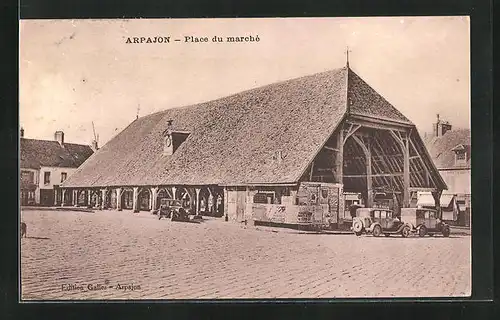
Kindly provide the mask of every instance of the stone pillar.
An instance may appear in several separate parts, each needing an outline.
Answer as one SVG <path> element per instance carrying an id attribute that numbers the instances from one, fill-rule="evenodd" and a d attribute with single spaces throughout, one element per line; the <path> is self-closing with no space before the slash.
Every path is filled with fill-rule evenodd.
<path id="1" fill-rule="evenodd" d="M 153 212 L 154 212 L 155 209 L 156 211 L 157 201 L 158 187 L 152 187 L 151 190 L 151 195 L 150 204 L 151 206 L 150 211 Z"/>
<path id="2" fill-rule="evenodd" d="M 62 189 L 62 193 L 61 204 L 62 207 L 65 206 L 65 201 L 66 203 L 65 199 L 66 189 Z"/>
<path id="3" fill-rule="evenodd" d="M 116 207 L 118 211 L 121 211 L 122 209 L 122 192 L 122 188 L 117 188 L 116 191 L 116 200 L 117 202 Z"/>
<path id="4" fill-rule="evenodd" d="M 101 189 L 101 193 L 102 197 L 101 202 L 101 210 L 107 209 L 106 208 L 106 198 L 107 190 L 105 189 Z"/>
<path id="5" fill-rule="evenodd" d="M 199 207 L 199 196 L 201 189 L 199 188 L 195 188 L 196 196 L 196 215 L 199 215 L 200 212 Z"/>
<path id="6" fill-rule="evenodd" d="M 139 212 L 138 207 L 138 199 L 139 189 L 138 187 L 134 187 L 133 190 L 133 212 L 135 213 Z"/>

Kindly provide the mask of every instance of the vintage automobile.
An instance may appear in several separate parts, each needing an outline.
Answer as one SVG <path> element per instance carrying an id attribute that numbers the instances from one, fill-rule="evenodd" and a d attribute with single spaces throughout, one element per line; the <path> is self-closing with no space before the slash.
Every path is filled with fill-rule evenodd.
<path id="1" fill-rule="evenodd" d="M 377 238 L 383 234 L 387 237 L 393 234 L 401 234 L 402 237 L 408 237 L 411 232 L 411 227 L 396 217 L 393 216 L 393 211 L 387 208 L 358 208 L 356 211 L 356 217 L 353 218 L 352 231 L 358 236 L 364 233 L 370 233 Z"/>
<path id="2" fill-rule="evenodd" d="M 411 231 L 417 233 L 420 237 L 424 237 L 426 235 L 432 236 L 436 234 L 441 234 L 445 237 L 448 237 L 450 234 L 450 229 L 449 225 L 444 222 L 440 219 L 436 210 L 428 208 L 401 208 L 401 219 L 407 224 L 411 227 Z"/>
<path id="3" fill-rule="evenodd" d="M 160 207 L 158 213 L 158 217 L 159 221 L 162 217 L 168 218 L 172 221 L 189 221 L 189 209 L 183 205 L 182 201 L 178 200 L 164 198 L 160 200 Z"/>

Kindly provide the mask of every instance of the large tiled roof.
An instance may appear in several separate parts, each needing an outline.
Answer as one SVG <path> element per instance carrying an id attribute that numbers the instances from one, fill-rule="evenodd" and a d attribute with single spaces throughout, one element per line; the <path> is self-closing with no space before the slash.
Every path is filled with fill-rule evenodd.
<path id="1" fill-rule="evenodd" d="M 94 153 L 90 146 L 69 143 L 65 143 L 63 148 L 57 141 L 20 138 L 20 168 L 27 168 L 38 169 L 43 166 L 56 167 L 62 167 L 77 168 Z"/>
<path id="2" fill-rule="evenodd" d="M 64 182 L 63 187 L 118 186 L 176 184 L 187 185 L 224 184 L 229 185 L 291 183 L 298 181 L 323 144 L 333 132 L 346 114 L 348 91 L 351 104 L 351 112 L 361 114 L 372 112 L 377 116 L 405 122 L 410 122 L 349 69 L 342 68 L 273 84 L 246 91 L 224 98 L 188 107 L 170 109 L 137 119 L 105 145 L 70 177 Z M 163 155 L 162 133 L 167 127 L 168 120 L 173 120 L 172 129 L 191 132 L 189 136 L 173 155 Z M 272 158 L 280 150 L 284 158 L 279 162 Z"/>
<path id="3" fill-rule="evenodd" d="M 466 168 L 470 168 L 471 154 L 471 133 L 470 129 L 456 129 L 445 132 L 444 135 L 438 137 L 432 136 L 428 136 L 425 141 L 426 146 L 435 164 L 438 169 Z M 456 165 L 455 160 L 455 153 L 453 149 L 458 146 L 463 146 L 467 154 L 465 165 Z"/>
<path id="4" fill-rule="evenodd" d="M 349 69 L 349 112 L 352 114 L 372 117 L 381 119 L 385 119 L 410 124 L 412 122 L 408 119 L 379 94 L 353 71 Z"/>

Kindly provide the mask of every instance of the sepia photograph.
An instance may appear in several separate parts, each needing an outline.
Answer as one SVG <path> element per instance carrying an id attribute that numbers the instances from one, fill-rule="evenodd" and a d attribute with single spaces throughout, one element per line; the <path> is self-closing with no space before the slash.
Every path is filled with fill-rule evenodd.
<path id="1" fill-rule="evenodd" d="M 470 21 L 468 16 L 395 16 L 391 17 L 295 18 L 132 19 L 19 20 L 19 217 L 20 301 L 170 300 L 412 298 L 470 298 L 472 290 L 470 64 Z"/>

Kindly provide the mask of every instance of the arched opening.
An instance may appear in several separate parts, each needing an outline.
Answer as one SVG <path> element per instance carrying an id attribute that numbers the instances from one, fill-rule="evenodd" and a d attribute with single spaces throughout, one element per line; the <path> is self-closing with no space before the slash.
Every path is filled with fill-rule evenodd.
<path id="1" fill-rule="evenodd" d="M 72 196 L 73 190 L 71 189 L 64 189 L 64 193 L 63 197 L 65 197 L 61 200 L 63 200 L 64 205 L 68 206 L 72 204 Z"/>
<path id="2" fill-rule="evenodd" d="M 192 209 L 190 210 L 195 210 L 195 200 L 192 195 L 187 188 L 183 187 L 180 187 L 176 189 L 176 199 L 181 200 L 183 204 L 183 206 Z"/>
<path id="3" fill-rule="evenodd" d="M 151 204 L 151 190 L 148 188 L 143 188 L 139 190 L 138 199 L 138 209 L 141 210 L 145 211 L 150 210 Z"/>
<path id="4" fill-rule="evenodd" d="M 165 188 L 160 188 L 157 193 L 157 195 L 156 208 L 153 209 L 158 210 L 161 203 L 161 199 L 165 198 L 170 199 L 172 198 L 171 195 L 170 191 Z"/>
<path id="5" fill-rule="evenodd" d="M 84 190 L 77 190 L 77 205 L 80 206 L 86 206 L 87 204 L 87 192 Z"/>
<path id="6" fill-rule="evenodd" d="M 99 190 L 90 190 L 90 207 L 94 208 L 98 206 L 99 206 L 99 198 L 100 200 Z"/>
<path id="7" fill-rule="evenodd" d="M 122 190 L 121 201 L 121 208 L 123 209 L 127 209 L 132 210 L 133 208 L 133 190 L 129 188 Z"/>
<path id="8" fill-rule="evenodd" d="M 109 193 L 110 191 L 109 200 L 110 198 L 109 208 L 116 209 L 117 209 L 117 192 L 114 190 L 110 190 Z"/>

